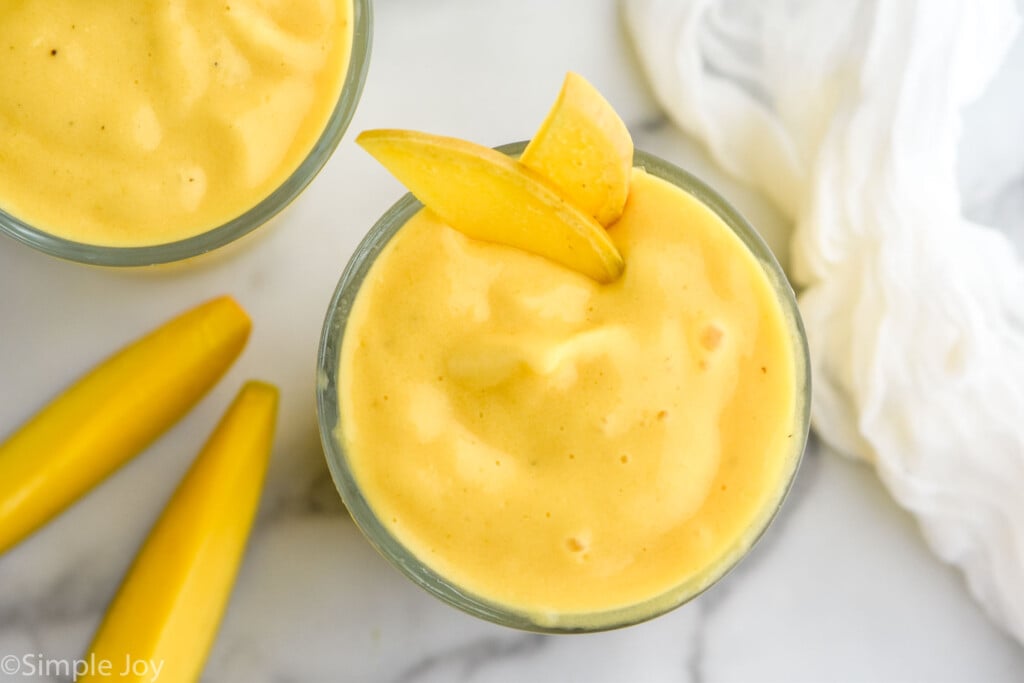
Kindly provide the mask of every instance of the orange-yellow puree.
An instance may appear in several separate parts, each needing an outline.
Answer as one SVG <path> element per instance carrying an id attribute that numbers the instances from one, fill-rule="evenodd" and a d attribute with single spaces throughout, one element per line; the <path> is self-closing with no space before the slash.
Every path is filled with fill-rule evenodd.
<path id="1" fill-rule="evenodd" d="M 352 0 L 70 0 L 7 0 L 0 7 L 0 209 L 53 235 L 85 243 L 113 246 L 140 246 L 176 241 L 212 229 L 245 212 L 267 196 L 295 170 L 319 138 L 340 94 L 352 43 Z"/>
<path id="2" fill-rule="evenodd" d="M 636 169 L 624 215 L 609 231 L 627 263 L 622 279 L 604 286 L 527 252 L 468 239 L 424 211 L 409 220 L 377 259 L 358 295 L 345 331 L 339 376 L 343 442 L 356 480 L 377 517 L 422 561 L 461 588 L 550 624 L 564 615 L 585 615 L 699 590 L 750 543 L 778 502 L 798 458 L 794 428 L 799 404 L 792 327 L 763 268 L 716 214 L 686 192 Z"/>

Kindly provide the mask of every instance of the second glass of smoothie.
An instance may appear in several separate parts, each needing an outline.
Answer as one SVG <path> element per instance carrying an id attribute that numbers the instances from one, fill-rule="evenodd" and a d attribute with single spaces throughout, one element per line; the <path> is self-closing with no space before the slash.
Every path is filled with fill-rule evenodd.
<path id="1" fill-rule="evenodd" d="M 0 230 L 42 251 L 71 260 L 113 266 L 147 265 L 184 259 L 223 246 L 266 222 L 294 199 L 318 173 L 339 142 L 355 110 L 367 69 L 371 27 L 371 0 L 308 0 L 274 5 L 248 0 L 218 4 L 119 0 L 96 4 L 70 0 L 27 0 L 0 9 L 0 41 L 5 45 L 0 79 Z"/>

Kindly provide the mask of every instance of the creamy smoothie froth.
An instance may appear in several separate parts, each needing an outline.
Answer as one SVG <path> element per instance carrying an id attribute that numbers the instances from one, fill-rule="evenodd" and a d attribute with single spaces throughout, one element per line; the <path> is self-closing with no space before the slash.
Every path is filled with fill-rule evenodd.
<path id="1" fill-rule="evenodd" d="M 76 0 L 19 0 L 0 7 L 0 209 L 41 230 L 75 242 L 116 247 L 146 246 L 181 240 L 215 228 L 251 209 L 281 185 L 308 155 L 330 119 L 345 79 L 352 42 L 352 0 L 228 0 L 219 4 L 194 0 L 109 0 L 101 3 Z"/>
<path id="2" fill-rule="evenodd" d="M 345 329 L 338 374 L 341 441 L 352 475 L 375 516 L 413 555 L 459 589 L 550 626 L 565 622 L 586 626 L 586 615 L 643 605 L 656 614 L 660 595 L 677 603 L 707 585 L 755 540 L 781 499 L 800 454 L 804 436 L 799 425 L 804 400 L 795 329 L 765 268 L 715 212 L 684 190 L 635 168 L 624 213 L 608 230 L 627 267 L 618 280 L 606 285 L 519 249 L 469 239 L 424 210 L 407 222 L 379 255 L 359 290 Z"/>

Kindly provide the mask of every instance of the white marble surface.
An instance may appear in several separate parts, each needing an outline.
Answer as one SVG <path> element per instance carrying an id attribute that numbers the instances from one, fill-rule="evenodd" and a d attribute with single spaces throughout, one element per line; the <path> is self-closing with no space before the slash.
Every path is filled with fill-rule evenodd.
<path id="1" fill-rule="evenodd" d="M 793 493 L 767 536 L 737 570 L 694 603 L 646 625 L 592 636 L 545 637 L 499 628 L 458 613 L 421 592 L 374 554 L 345 515 L 323 464 L 314 409 L 314 354 L 325 308 L 344 263 L 365 231 L 402 191 L 353 141 L 350 132 L 321 176 L 280 221 L 223 252 L 190 265 L 137 272 L 94 269 L 52 259 L 0 238 L 0 436 L 11 430 L 66 384 L 115 348 L 182 309 L 220 292 L 232 293 L 250 310 L 256 325 L 248 349 L 223 382 L 174 430 L 45 529 L 0 559 L 0 656 L 39 653 L 54 659 L 79 656 L 138 545 L 194 454 L 244 378 L 258 377 L 278 383 L 283 392 L 280 428 L 260 518 L 204 680 L 220 682 L 435 681 L 865 681 L 1024 681 L 1024 648 L 997 631 L 971 601 L 959 576 L 930 557 L 912 521 L 887 498 L 869 468 L 843 460 L 812 441 Z M 384 126 L 419 128 L 495 144 L 526 138 L 541 120 L 568 68 L 586 74 L 622 112 L 639 146 L 690 168 L 720 189 L 779 247 L 789 231 L 765 200 L 725 179 L 690 141 L 666 124 L 647 92 L 610 0 L 378 0 L 370 77 L 351 130 Z M 1020 39 L 998 80 L 966 116 L 960 175 L 968 215 L 1005 228 L 1024 247 L 1024 38 Z"/>

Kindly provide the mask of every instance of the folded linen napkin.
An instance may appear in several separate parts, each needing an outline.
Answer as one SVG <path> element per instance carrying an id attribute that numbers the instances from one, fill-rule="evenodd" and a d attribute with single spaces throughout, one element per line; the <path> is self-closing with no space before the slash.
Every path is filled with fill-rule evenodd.
<path id="1" fill-rule="evenodd" d="M 798 289 L 811 349 L 815 387 L 811 414 L 816 432 L 838 450 L 870 460 L 894 498 L 915 515 L 934 553 L 963 570 L 972 593 L 994 619 L 1024 643 L 1024 267 L 1003 235 L 962 218 L 955 169 L 961 107 L 979 95 L 1004 57 L 1020 23 L 1012 0 L 906 0 L 899 2 L 796 0 L 623 0 L 624 17 L 657 97 L 674 122 L 705 143 L 718 163 L 733 175 L 765 192 L 794 222 L 791 277 Z"/>

